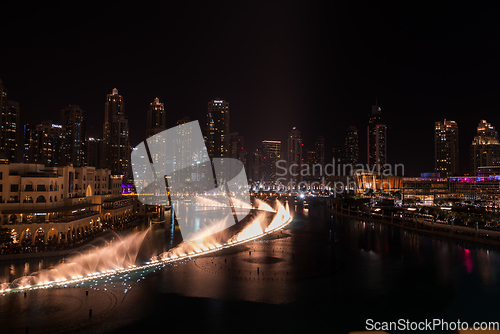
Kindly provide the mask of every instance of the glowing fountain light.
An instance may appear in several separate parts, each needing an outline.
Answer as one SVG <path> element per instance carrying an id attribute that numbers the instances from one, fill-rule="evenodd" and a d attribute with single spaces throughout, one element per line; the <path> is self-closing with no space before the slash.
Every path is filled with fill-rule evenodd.
<path id="1" fill-rule="evenodd" d="M 261 211 L 276 212 L 270 205 L 258 199 L 255 199 L 256 204 L 258 204 L 257 210 Z M 281 204 L 278 205 L 281 206 Z"/>
<path id="2" fill-rule="evenodd" d="M 113 242 L 104 247 L 93 249 L 89 252 L 75 256 L 49 270 L 42 270 L 31 275 L 18 278 L 11 283 L 0 283 L 0 293 L 4 293 L 51 287 L 65 287 L 70 283 L 79 283 L 91 280 L 100 279 L 120 274 L 149 268 L 162 266 L 166 264 L 207 254 L 255 240 L 287 226 L 292 220 L 287 202 L 285 207 L 278 201 L 276 210 L 263 201 L 258 201 L 257 214 L 243 230 L 224 241 L 217 240 L 210 235 L 211 231 L 207 230 L 202 231 L 194 241 L 182 243 L 178 246 L 157 256 L 153 256 L 149 262 L 141 265 L 136 265 L 136 258 L 141 244 L 148 230 L 130 235 Z M 267 216 L 271 213 L 275 213 L 272 221 L 266 226 Z"/>

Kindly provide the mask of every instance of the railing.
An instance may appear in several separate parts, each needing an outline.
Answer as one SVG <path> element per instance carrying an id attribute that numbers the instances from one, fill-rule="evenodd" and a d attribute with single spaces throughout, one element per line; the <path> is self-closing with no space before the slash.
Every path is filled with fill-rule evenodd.
<path id="1" fill-rule="evenodd" d="M 3 225 L 12 225 L 33 224 L 46 224 L 61 223 L 65 223 L 74 221 L 91 216 L 95 215 L 99 215 L 101 214 L 97 211 L 90 211 L 88 212 L 72 216 L 63 217 L 59 218 L 54 218 L 49 220 L 39 219 L 41 220 L 30 221 L 24 220 L 20 222 L 19 221 L 15 223 L 11 222 L 6 223 Z"/>
<path id="2" fill-rule="evenodd" d="M 350 207 L 345 208 L 341 205 L 330 203 L 328 203 L 328 208 L 332 211 L 352 217 L 397 225 L 406 228 L 422 231 L 426 231 L 430 233 L 441 235 L 448 235 L 462 239 L 474 241 L 482 240 L 497 244 L 500 240 L 500 230 L 484 229 L 480 228 L 476 230 L 475 228 L 457 225 L 445 224 L 419 218 L 401 217 L 393 214 L 391 215 L 384 215 L 381 213 L 377 213 L 370 211 L 359 210 L 357 207 L 353 209 Z"/>

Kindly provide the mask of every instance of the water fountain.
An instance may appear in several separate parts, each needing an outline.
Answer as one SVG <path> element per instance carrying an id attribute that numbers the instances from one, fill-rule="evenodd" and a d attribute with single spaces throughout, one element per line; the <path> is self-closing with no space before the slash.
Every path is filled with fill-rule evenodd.
<path id="1" fill-rule="evenodd" d="M 40 271 L 17 279 L 10 283 L 1 283 L 0 288 L 0 293 L 15 292 L 37 289 L 68 286 L 88 281 L 138 270 L 161 266 L 166 264 L 207 254 L 255 240 L 283 228 L 292 221 L 287 202 L 285 207 L 278 201 L 276 210 L 262 201 L 258 201 L 257 214 L 243 230 L 228 238 L 215 237 L 208 228 L 196 235 L 196 240 L 185 242 L 172 249 L 157 256 L 153 256 L 150 261 L 142 264 L 136 263 L 138 251 L 148 230 L 132 234 L 124 238 L 120 238 L 106 246 L 93 249 L 88 252 L 71 257 L 65 262 L 58 265 L 52 269 Z M 270 213 L 275 214 L 270 223 L 266 224 Z"/>

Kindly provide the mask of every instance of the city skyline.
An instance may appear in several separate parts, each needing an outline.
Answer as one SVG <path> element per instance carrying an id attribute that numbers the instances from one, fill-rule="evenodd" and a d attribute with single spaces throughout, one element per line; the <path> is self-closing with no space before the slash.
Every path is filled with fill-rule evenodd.
<path id="1" fill-rule="evenodd" d="M 497 308 L 500 285 L 500 149 L 498 104 L 500 65 L 500 3 L 443 3 L 295 1 L 238 1 L 131 3 L 103 2 L 96 6 L 73 2 L 2 3 L 0 69 L 0 315 L 4 333 L 151 333 L 162 330 L 231 334 L 238 330 L 269 333 L 318 332 L 327 328 L 336 333 L 356 333 L 430 330 L 455 333 L 475 329 L 500 331 Z M 252 328 L 244 318 L 260 318 Z"/>
<path id="2" fill-rule="evenodd" d="M 150 134 L 153 134 L 169 127 L 172 127 L 179 124 L 179 119 L 192 119 L 188 116 L 181 117 L 174 122 L 173 117 L 167 117 L 168 111 L 165 110 L 164 103 L 160 103 L 159 97 L 155 97 L 152 102 L 149 103 L 149 109 L 147 109 L 143 120 L 146 135 L 144 139 Z M 28 137 L 26 132 L 30 125 L 34 128 L 38 127 L 50 125 L 55 122 L 45 117 L 41 117 L 42 121 L 36 122 L 23 123 L 19 122 L 19 128 L 21 131 L 19 134 L 19 155 L 18 160 L 21 162 L 35 162 L 38 160 L 35 156 L 30 159 L 23 158 L 28 152 L 26 141 Z M 477 133 L 472 140 L 473 144 L 469 146 L 465 152 L 461 151 L 463 155 L 460 155 L 459 164 L 461 166 L 469 163 L 470 168 L 465 169 L 462 167 L 455 167 L 455 170 L 460 170 L 459 173 L 448 173 L 444 172 L 443 175 L 451 176 L 468 175 L 473 175 L 477 174 L 477 170 L 474 166 L 479 167 L 486 166 L 484 162 L 480 164 L 474 162 L 473 153 L 469 151 L 472 150 L 476 144 L 473 143 L 478 140 Z M 84 115 L 87 113 L 78 105 L 70 105 L 62 108 L 60 113 L 61 117 L 60 120 L 54 123 L 65 123 L 67 118 L 63 114 L 69 112 L 73 114 L 77 111 L 82 114 L 78 116 L 73 115 L 72 118 L 79 117 L 80 121 L 85 120 Z M 77 162 L 80 160 L 75 160 L 75 148 L 71 147 L 65 154 L 64 152 L 65 158 L 60 158 L 63 163 L 70 163 L 71 160 L 73 164 L 83 166 L 86 162 Z M 356 136 L 358 136 L 357 131 L 357 127 L 354 125 L 349 125 L 344 130 L 344 137 L 340 139 L 345 141 L 345 145 L 350 145 L 349 140 L 354 140 L 349 136 L 352 136 L 351 131 L 356 131 Z M 93 134 L 85 134 L 85 122 L 83 122 L 82 130 L 80 130 L 80 138 L 83 134 L 87 141 L 89 139 L 93 140 L 98 139 L 103 140 L 103 133 L 98 134 L 95 130 Z M 248 140 L 247 138 L 246 143 L 250 142 L 252 144 L 247 147 L 241 147 L 245 152 L 245 157 L 241 156 L 241 151 L 239 159 L 242 160 L 247 159 L 247 154 L 256 150 L 250 148 L 258 144 L 262 139 Z M 231 135 L 237 134 L 236 130 L 239 131 L 241 130 L 228 127 L 227 131 L 230 135 L 227 135 L 227 156 L 231 155 L 229 151 L 232 150 Z M 335 158 L 336 153 L 331 151 L 332 147 L 335 151 L 336 143 L 331 141 L 326 141 L 327 148 L 322 148 L 327 152 L 326 157 L 330 156 L 338 160 L 339 158 Z M 427 169 L 413 169 L 410 173 L 412 174 L 404 174 L 407 176 L 417 176 L 422 173 L 426 173 L 430 171 L 438 172 L 435 166 L 433 168 Z M 318 143 L 316 141 L 304 145 L 303 151 L 304 157 L 305 157 L 309 151 L 317 148 Z M 19 120 L 19 115 L 22 115 L 22 108 L 19 108 L 20 102 L 9 100 L 7 106 L 14 105 L 16 106 L 16 111 L 15 115 Z M 378 108 L 377 111 L 381 114 L 381 108 L 377 105 L 372 105 L 372 112 L 369 116 L 366 124 L 369 133 L 371 123 L 373 118 L 374 108 Z M 340 156 L 342 160 L 349 161 L 356 161 L 358 160 L 353 158 L 348 156 L 354 153 L 346 152 L 346 148 L 343 148 Z M 85 145 L 76 152 L 83 157 L 79 158 L 83 160 L 88 153 L 88 149 L 85 147 L 86 143 L 82 143 Z M 368 150 L 369 143 L 365 146 L 357 144 L 358 157 L 359 159 L 359 150 Z M 118 95 L 118 88 L 114 88 L 111 94 L 107 94 L 109 100 L 109 96 L 117 95 L 122 99 L 122 95 Z M 379 114 L 376 122 L 383 122 L 386 132 L 385 119 L 381 121 L 380 116 Z M 464 135 L 460 135 L 461 140 L 459 142 L 461 147 L 465 145 L 462 136 Z M 105 103 L 104 117 L 106 120 L 107 115 L 106 106 L 108 102 Z M 391 146 L 392 143 L 389 139 L 388 143 L 384 142 L 383 146 Z M 224 100 L 210 100 L 209 104 L 215 101 L 223 101 L 228 105 L 230 104 Z M 132 131 L 132 137 L 138 138 L 138 134 L 134 135 L 136 131 Z M 65 139 L 68 143 L 73 144 L 74 138 L 71 140 Z M 74 119 L 72 123 L 68 123 L 65 128 L 74 124 Z M 156 126 L 153 122 L 152 118 L 156 117 Z M 486 122 L 483 118 L 479 123 Z M 371 165 L 368 159 L 367 161 L 367 165 Z M 491 122 L 486 124 L 491 127 Z M 281 141 L 286 142 L 286 140 L 279 139 Z M 130 143 L 131 148 L 135 146 Z M 453 123 L 458 127 L 457 122 Z M 237 136 L 240 138 L 245 138 L 242 136 Z M 496 162 L 491 164 L 492 165 L 496 165 Z M 21 147 L 24 141 L 24 147 Z M 356 148 L 350 148 L 351 151 Z M 434 156 L 434 165 L 436 160 Z M 123 114 L 123 110 L 119 112 Z M 125 122 L 128 118 L 124 118 Z M 475 129 L 479 131 L 479 127 Z M 359 141 L 358 137 L 355 141 Z M 321 145 L 325 146 L 325 142 Z M 430 155 L 428 151 L 426 155 Z M 39 161 L 47 161 L 42 159 Z M 383 163 L 387 163 L 386 159 Z M 488 157 L 489 161 L 492 159 Z M 384 132 L 384 138 L 386 135 Z"/>

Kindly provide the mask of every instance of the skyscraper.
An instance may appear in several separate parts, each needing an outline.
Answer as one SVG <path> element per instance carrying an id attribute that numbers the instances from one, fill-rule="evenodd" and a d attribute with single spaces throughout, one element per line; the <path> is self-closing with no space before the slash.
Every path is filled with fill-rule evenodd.
<path id="1" fill-rule="evenodd" d="M 250 172 L 252 182 L 257 182 L 261 181 L 261 173 L 264 169 L 262 165 L 263 158 L 262 157 L 262 147 L 259 147 L 255 149 L 255 150 L 251 155 L 251 174 Z"/>
<path id="2" fill-rule="evenodd" d="M 303 145 L 301 136 L 300 132 L 294 126 L 293 129 L 289 132 L 287 140 L 287 152 L 286 156 L 287 160 L 287 171 L 290 175 L 287 175 L 287 181 L 299 182 L 303 180 L 300 171 L 300 167 L 303 161 Z M 293 174 L 299 174 L 297 175 L 291 175 Z M 289 169 L 292 167 L 292 170 Z"/>
<path id="3" fill-rule="evenodd" d="M 65 159 L 68 164 L 71 164 L 75 167 L 81 167 L 86 165 L 86 138 L 85 133 L 86 129 L 85 112 L 77 105 L 69 105 L 69 106 L 61 110 L 61 123 L 65 130 Z"/>
<path id="4" fill-rule="evenodd" d="M 321 164 L 322 167 L 324 167 L 325 163 L 325 138 L 322 136 L 318 136 L 316 142 L 315 142 L 316 162 L 317 164 Z"/>
<path id="5" fill-rule="evenodd" d="M 25 124 L 23 131 L 23 147 L 22 162 L 27 163 L 36 162 L 35 155 L 36 157 L 36 148 L 37 150 L 36 142 L 37 138 L 36 131 L 36 125 L 32 124 Z"/>
<path id="6" fill-rule="evenodd" d="M 8 100 L 7 92 L 3 85 L 2 81 L 0 79 L 0 157 L 5 159 L 9 162 L 18 162 L 18 140 L 19 132 L 18 134 L 19 122 L 19 103 L 17 102 Z"/>
<path id="7" fill-rule="evenodd" d="M 386 137 L 387 125 L 382 121 L 381 108 L 377 105 L 372 106 L 372 111 L 369 118 L 369 123 L 367 129 L 367 159 L 368 165 L 371 169 L 375 165 L 375 171 L 380 172 L 384 169 L 384 165 L 387 164 L 387 156 Z"/>
<path id="8" fill-rule="evenodd" d="M 148 138 L 166 129 L 166 118 L 164 106 L 164 103 L 160 103 L 157 96 L 152 103 L 151 101 L 147 114 L 146 137 Z"/>
<path id="9" fill-rule="evenodd" d="M 244 147 L 244 138 L 236 132 L 230 134 L 230 144 L 229 157 L 240 160 L 244 165 L 246 169 L 247 166 L 246 159 L 246 151 Z"/>
<path id="10" fill-rule="evenodd" d="M 87 139 L 86 146 L 87 153 L 86 156 L 86 165 L 89 166 L 95 167 L 99 169 L 103 169 L 103 139 L 91 137 Z"/>
<path id="11" fill-rule="evenodd" d="M 500 145 L 497 132 L 493 126 L 485 120 L 481 120 L 478 125 L 477 130 L 477 134 L 474 138 L 470 148 L 471 159 L 470 160 L 471 166 L 470 175 L 477 175 L 479 166 L 480 167 L 492 166 L 500 164 Z"/>
<path id="12" fill-rule="evenodd" d="M 347 128 L 345 141 L 344 154 L 344 164 L 350 164 L 354 166 L 358 163 L 359 155 L 359 150 L 358 131 L 355 126 L 351 126 Z"/>
<path id="13" fill-rule="evenodd" d="M 66 143 L 65 130 L 63 126 L 59 124 L 54 124 L 51 120 L 47 120 L 35 126 L 27 124 L 24 128 L 24 150 L 23 163 L 37 163 L 44 164 L 47 166 L 61 166 L 66 164 Z"/>
<path id="14" fill-rule="evenodd" d="M 275 184 L 277 180 L 277 163 L 281 158 L 281 141 L 267 140 L 262 141 L 263 168 L 263 172 L 261 175 L 262 180 L 268 184 Z"/>
<path id="15" fill-rule="evenodd" d="M 458 134 L 458 127 L 455 121 L 447 120 L 446 119 L 442 122 L 438 121 L 435 122 L 435 172 L 440 173 L 442 177 L 455 176 L 459 174 L 459 157 Z"/>
<path id="16" fill-rule="evenodd" d="M 113 175 L 124 175 L 129 172 L 130 154 L 131 152 L 129 144 L 129 130 L 128 121 L 124 114 L 124 106 L 123 97 L 118 94 L 118 90 L 114 87 L 112 94 L 108 94 L 105 104 L 105 113 L 103 129 L 104 168 L 110 169 Z"/>
<path id="17" fill-rule="evenodd" d="M 207 122 L 206 127 L 207 145 L 208 151 L 211 157 L 229 157 L 229 103 L 223 100 L 213 100 L 208 102 Z"/>

